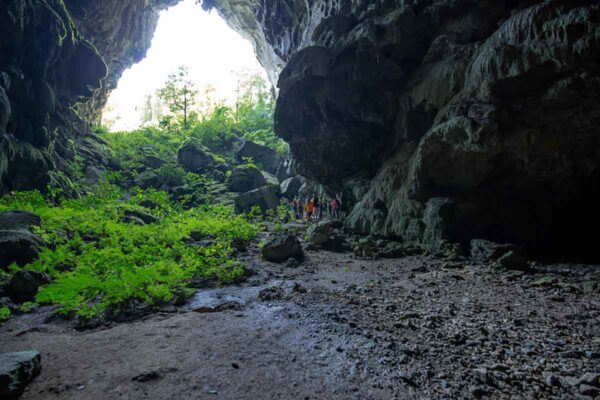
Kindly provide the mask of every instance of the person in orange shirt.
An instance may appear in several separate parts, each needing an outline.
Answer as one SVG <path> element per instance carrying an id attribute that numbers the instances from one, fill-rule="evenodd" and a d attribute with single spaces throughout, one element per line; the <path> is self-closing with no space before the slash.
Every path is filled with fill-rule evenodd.
<path id="1" fill-rule="evenodd" d="M 309 198 L 306 203 L 305 208 L 307 215 L 307 221 L 311 221 L 313 214 L 315 210 L 315 205 L 314 200 L 313 198 Z"/>

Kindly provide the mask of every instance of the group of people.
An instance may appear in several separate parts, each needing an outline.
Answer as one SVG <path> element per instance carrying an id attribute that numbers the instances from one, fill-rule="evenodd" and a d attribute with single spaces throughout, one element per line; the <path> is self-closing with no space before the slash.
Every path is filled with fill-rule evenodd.
<path id="1" fill-rule="evenodd" d="M 339 219 L 344 218 L 343 205 L 344 205 L 342 193 L 338 193 L 333 198 L 323 195 L 320 196 L 315 194 L 306 198 L 294 197 L 291 203 L 296 219 L 305 219 L 306 221 L 321 220 L 324 218 Z"/>

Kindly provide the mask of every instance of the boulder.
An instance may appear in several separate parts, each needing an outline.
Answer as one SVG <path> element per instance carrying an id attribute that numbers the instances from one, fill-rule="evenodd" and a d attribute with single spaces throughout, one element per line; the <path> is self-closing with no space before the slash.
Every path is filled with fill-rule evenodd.
<path id="1" fill-rule="evenodd" d="M 148 170 L 141 173 L 138 178 L 136 183 L 140 187 L 144 189 L 153 188 L 157 189 L 161 187 L 162 183 L 160 177 L 153 171 Z"/>
<path id="2" fill-rule="evenodd" d="M 261 171 L 254 167 L 241 166 L 234 169 L 227 180 L 227 188 L 233 192 L 247 192 L 267 185 L 267 182 Z"/>
<path id="3" fill-rule="evenodd" d="M 35 271 L 25 270 L 21 270 L 13 275 L 8 284 L 6 291 L 11 300 L 17 303 L 22 303 L 34 300 L 40 287 L 48 284 L 51 280 L 47 274 Z"/>
<path id="4" fill-rule="evenodd" d="M 498 260 L 499 264 L 503 267 L 510 270 L 528 270 L 528 265 L 527 261 L 520 252 L 511 250 L 501 256 Z"/>
<path id="5" fill-rule="evenodd" d="M 93 184 L 97 184 L 102 177 L 102 176 L 105 171 L 101 168 L 96 166 L 88 165 L 85 169 L 85 178 L 88 183 Z"/>
<path id="6" fill-rule="evenodd" d="M 261 252 L 264 259 L 271 262 L 282 263 L 287 261 L 288 259 L 293 258 L 301 261 L 304 258 L 304 254 L 300 243 L 297 237 L 289 234 L 276 236 L 268 241 L 263 247 Z"/>
<path id="7" fill-rule="evenodd" d="M 39 254 L 39 247 L 43 246 L 43 241 L 37 236 L 26 230 L 0 230 L 0 268 L 4 268 L 14 263 L 23 266 L 37 259 Z"/>
<path id="8" fill-rule="evenodd" d="M 159 168 L 166 163 L 166 161 L 156 156 L 152 155 L 147 155 L 144 159 L 143 163 L 150 168 L 155 169 Z"/>
<path id="9" fill-rule="evenodd" d="M 272 174 L 275 174 L 280 163 L 280 157 L 275 151 L 270 148 L 245 140 L 241 145 L 236 152 L 236 156 L 239 161 L 241 161 L 245 158 L 251 158 L 254 163 L 262 167 L 266 171 Z"/>
<path id="10" fill-rule="evenodd" d="M 280 188 L 281 196 L 290 199 L 298 195 L 300 187 L 302 186 L 302 181 L 296 177 L 292 177 L 285 180 L 280 184 Z"/>
<path id="11" fill-rule="evenodd" d="M 226 174 L 218 170 L 214 170 L 209 173 L 209 177 L 216 181 L 217 182 L 222 183 L 226 181 L 227 179 Z"/>
<path id="12" fill-rule="evenodd" d="M 6 353 L 0 354 L 0 399 L 16 399 L 22 394 L 25 388 L 41 371 L 41 357 L 38 351 L 29 351 Z"/>
<path id="13" fill-rule="evenodd" d="M 148 224 L 155 223 L 159 221 L 159 219 L 153 215 L 140 210 L 125 210 L 124 213 L 124 222 L 128 222 L 127 220 L 131 218 L 132 219 L 137 219 L 143 221 L 144 224 Z"/>
<path id="14" fill-rule="evenodd" d="M 214 165 L 215 161 L 213 156 L 209 150 L 201 142 L 194 138 L 189 138 L 178 151 L 177 158 L 178 163 L 188 172 L 201 172 Z"/>
<path id="15" fill-rule="evenodd" d="M 17 230 L 21 229 L 26 230 L 30 230 L 34 226 L 39 226 L 41 222 L 40 217 L 32 213 L 25 211 L 13 210 L 0 213 L 0 230 Z"/>
<path id="16" fill-rule="evenodd" d="M 471 249 L 471 256 L 474 261 L 483 262 L 495 261 L 499 259 L 504 255 L 510 252 L 521 255 L 522 251 L 519 246 L 512 244 L 501 244 L 482 239 L 474 239 L 470 241 Z"/>
<path id="17" fill-rule="evenodd" d="M 280 183 L 277 177 L 274 175 L 265 171 L 261 171 L 262 174 L 266 181 L 268 185 L 271 185 L 279 187 Z"/>
<path id="18" fill-rule="evenodd" d="M 250 210 L 255 206 L 259 207 L 263 212 L 269 209 L 277 209 L 279 202 L 276 192 L 273 186 L 264 186 L 264 187 L 247 192 L 239 195 L 234 199 L 235 211 L 238 213 L 251 211 Z"/>

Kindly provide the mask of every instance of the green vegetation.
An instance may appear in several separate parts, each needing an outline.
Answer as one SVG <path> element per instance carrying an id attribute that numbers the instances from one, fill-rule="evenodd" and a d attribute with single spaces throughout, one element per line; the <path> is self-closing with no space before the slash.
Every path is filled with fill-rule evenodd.
<path id="1" fill-rule="evenodd" d="M 188 80 L 185 68 L 181 68 L 178 72 L 173 74 L 162 89 L 157 93 L 157 97 L 147 96 L 142 107 L 142 119 L 145 126 L 142 130 L 126 133 L 130 135 L 135 134 L 135 138 L 118 138 L 120 133 L 107 135 L 106 139 L 111 141 L 111 148 L 121 149 L 124 144 L 132 145 L 132 151 L 126 154 L 135 156 L 140 149 L 140 145 L 154 146 L 159 156 L 173 155 L 175 150 L 190 136 L 198 139 L 213 152 L 228 157 L 233 145 L 238 139 L 246 139 L 271 148 L 282 154 L 287 151 L 287 144 L 275 135 L 273 128 L 274 98 L 262 77 L 255 75 L 241 77 L 238 83 L 238 95 L 235 104 L 231 106 L 211 99 L 212 88 L 208 88 L 200 97 L 192 83 Z M 168 107 L 170 114 L 163 115 L 162 102 Z"/>
<path id="2" fill-rule="evenodd" d="M 255 166 L 251 159 L 235 160 L 235 143 L 244 138 L 270 147 L 280 152 L 286 151 L 286 144 L 273 134 L 273 99 L 261 77 L 250 77 L 240 83 L 239 97 L 234 107 L 216 103 L 203 111 L 192 109 L 191 105 L 208 101 L 195 99 L 193 89 L 178 93 L 177 88 L 187 81 L 183 70 L 173 78 L 172 96 L 162 92 L 164 102 L 170 103 L 171 115 L 163 116 L 160 123 L 131 132 L 112 133 L 102 127 L 94 128 L 95 138 L 87 145 L 93 152 L 105 154 L 110 161 L 107 165 L 95 166 L 78 155 L 68 162 L 65 169 L 51 172 L 50 184 L 44 193 L 33 191 L 11 193 L 0 197 L 0 211 L 21 210 L 32 212 L 41 218 L 42 224 L 32 231 L 45 241 L 38 259 L 21 268 L 48 274 L 52 280 L 38 292 L 35 303 L 56 305 L 58 313 L 87 320 L 109 320 L 138 307 L 149 309 L 179 302 L 191 294 L 190 286 L 197 279 L 208 279 L 220 284 L 240 278 L 246 272 L 234 256 L 233 243 L 247 242 L 255 238 L 265 218 L 275 222 L 278 231 L 290 217 L 286 206 L 265 216 L 258 208 L 245 215 L 234 215 L 231 194 L 223 191 L 224 181 L 233 168 Z M 208 168 L 205 173 L 187 173 L 177 162 L 177 153 L 184 143 L 195 140 L 220 168 Z M 28 312 L 36 306 L 33 302 L 18 306 L 1 304 L 0 323 L 11 317 L 11 313 Z M 21 267 L 13 264 L 4 272 L 0 272 L 0 284 L 4 286 Z M 154 100 L 148 97 L 145 102 L 149 112 L 144 118 L 149 119 L 158 114 L 150 110 Z M 183 102 L 173 100 L 173 96 L 185 96 Z"/>
<path id="3" fill-rule="evenodd" d="M 19 192 L 3 197 L 0 202 L 0 211 L 18 209 L 34 212 L 42 218 L 42 226 L 36 231 L 46 242 L 38 260 L 24 267 L 31 270 L 48 273 L 54 280 L 37 294 L 37 302 L 60 305 L 59 312 L 87 317 L 100 317 L 107 308 L 124 306 L 128 302 L 138 300 L 150 305 L 160 305 L 173 301 L 176 296 L 187 294 L 186 284 L 195 277 L 213 278 L 223 283 L 243 275 L 244 269 L 230 257 L 232 240 L 250 240 L 257 234 L 257 228 L 241 216 L 234 216 L 231 210 L 221 206 L 204 206 L 186 210 L 182 205 L 169 201 L 165 192 L 135 190 L 129 201 L 120 200 L 121 193 L 116 186 L 103 182 L 94 192 L 77 199 L 61 198 L 58 204 L 53 204 L 38 192 Z M 137 225 L 123 222 L 126 209 L 149 212 L 158 217 L 158 222 L 145 225 Z M 203 246 L 189 245 L 185 240 L 193 230 L 195 234 L 209 238 Z M 7 318 L 6 311 L 2 310 L 1 318 Z M 12 270 L 16 272 L 17 266 L 13 265 Z"/>

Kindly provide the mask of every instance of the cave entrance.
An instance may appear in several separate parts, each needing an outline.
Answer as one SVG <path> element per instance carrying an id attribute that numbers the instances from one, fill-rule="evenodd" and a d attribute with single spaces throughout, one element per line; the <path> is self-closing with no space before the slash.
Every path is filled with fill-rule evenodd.
<path id="1" fill-rule="evenodd" d="M 187 68 L 189 80 L 194 83 L 197 93 L 193 110 L 199 113 L 205 112 L 216 104 L 224 104 L 234 108 L 244 82 L 260 78 L 267 85 L 267 74 L 258 61 L 251 43 L 230 27 L 226 23 L 216 11 L 206 11 L 194 0 L 183 0 L 176 5 L 161 12 L 151 46 L 143 60 L 125 71 L 119 81 L 116 89 L 112 91 L 103 113 L 102 125 L 113 131 L 131 131 L 147 125 L 157 125 L 165 115 L 170 113 L 169 107 L 157 95 L 157 91 L 164 86 L 169 74 L 177 72 L 182 66 Z"/>

